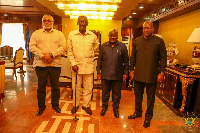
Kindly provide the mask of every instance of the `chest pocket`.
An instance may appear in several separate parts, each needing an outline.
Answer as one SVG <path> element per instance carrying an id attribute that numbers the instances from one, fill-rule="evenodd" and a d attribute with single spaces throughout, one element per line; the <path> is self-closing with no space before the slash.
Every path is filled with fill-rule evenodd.
<path id="1" fill-rule="evenodd" d="M 56 45 L 61 44 L 59 42 L 59 38 L 55 37 L 52 38 L 53 43 L 58 44 Z"/>
<path id="2" fill-rule="evenodd" d="M 39 36 L 38 41 L 37 39 L 37 44 L 44 44 L 46 42 L 46 38 L 42 37 L 44 36 Z"/>

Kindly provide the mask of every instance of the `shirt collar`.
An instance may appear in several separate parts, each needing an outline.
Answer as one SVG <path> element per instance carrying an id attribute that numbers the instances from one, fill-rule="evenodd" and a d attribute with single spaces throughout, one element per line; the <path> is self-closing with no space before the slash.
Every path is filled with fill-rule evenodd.
<path id="1" fill-rule="evenodd" d="M 78 28 L 75 33 L 75 35 L 82 35 L 79 30 Z M 85 35 L 90 35 L 90 31 L 86 30 Z"/>
<path id="2" fill-rule="evenodd" d="M 149 39 L 153 37 L 154 36 L 156 35 L 152 34 L 153 35 L 149 38 L 145 38 L 144 35 L 142 35 L 144 39 Z"/>
<path id="3" fill-rule="evenodd" d="M 53 27 L 50 31 L 50 33 L 54 31 Z M 43 32 L 47 32 L 44 30 L 43 28 Z"/>
<path id="4" fill-rule="evenodd" d="M 115 46 L 114 47 L 120 44 L 118 40 L 117 41 L 117 42 Z M 108 41 L 106 45 L 107 45 L 111 46 L 110 42 Z"/>

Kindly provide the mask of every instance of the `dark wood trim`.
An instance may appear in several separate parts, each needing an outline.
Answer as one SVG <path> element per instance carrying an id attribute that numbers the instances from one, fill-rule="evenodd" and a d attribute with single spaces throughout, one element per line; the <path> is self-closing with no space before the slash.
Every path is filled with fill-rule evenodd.
<path id="1" fill-rule="evenodd" d="M 5 96 L 3 91 L 1 94 L 0 92 L 0 100 L 4 98 Z"/>

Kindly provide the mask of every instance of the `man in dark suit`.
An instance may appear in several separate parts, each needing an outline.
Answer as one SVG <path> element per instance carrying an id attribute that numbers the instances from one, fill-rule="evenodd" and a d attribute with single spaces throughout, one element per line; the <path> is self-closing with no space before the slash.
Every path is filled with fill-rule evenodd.
<path id="1" fill-rule="evenodd" d="M 115 28 L 109 32 L 109 41 L 103 44 L 100 49 L 99 54 L 97 65 L 97 77 L 100 81 L 101 78 L 102 99 L 102 110 L 100 114 L 102 116 L 104 116 L 106 112 L 108 107 L 108 103 L 111 89 L 112 89 L 112 93 L 113 109 L 114 115 L 117 119 L 119 116 L 119 112 L 118 110 L 121 96 L 122 82 L 123 81 L 127 79 L 128 75 L 129 61 L 128 57 L 128 53 L 126 45 L 118 41 L 118 32 Z"/>
<path id="2" fill-rule="evenodd" d="M 134 82 L 135 104 L 135 111 L 133 115 L 128 116 L 128 119 L 134 119 L 142 116 L 142 104 L 144 89 L 146 86 L 147 100 L 147 110 L 145 114 L 145 120 L 143 126 L 145 127 L 149 127 L 150 125 L 150 120 L 152 119 L 153 115 L 153 110 L 155 99 L 155 94 L 157 82 L 162 82 L 165 69 L 167 62 L 167 58 L 166 49 L 164 41 L 160 38 L 152 34 L 154 30 L 153 23 L 149 21 L 145 21 L 143 25 L 143 35 L 137 38 L 136 38 L 132 51 L 132 53 L 130 61 L 130 71 L 129 75 L 132 80 L 134 76 Z"/>

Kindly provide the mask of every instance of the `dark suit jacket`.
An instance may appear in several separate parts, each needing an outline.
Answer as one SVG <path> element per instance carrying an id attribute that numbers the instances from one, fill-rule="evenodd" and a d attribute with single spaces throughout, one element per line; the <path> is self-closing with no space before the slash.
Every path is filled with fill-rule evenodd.
<path id="1" fill-rule="evenodd" d="M 131 59 L 130 60 L 130 69 L 131 71 L 134 70 L 134 79 L 138 81 L 149 83 L 156 83 L 157 81 L 157 76 L 159 72 L 159 68 L 160 68 L 160 72 L 164 72 L 165 68 L 167 65 L 167 54 L 165 44 L 162 38 L 157 37 L 157 36 L 154 35 L 150 38 L 146 39 L 142 36 L 136 38 L 132 51 Z M 135 71 L 134 69 L 135 66 Z"/>

